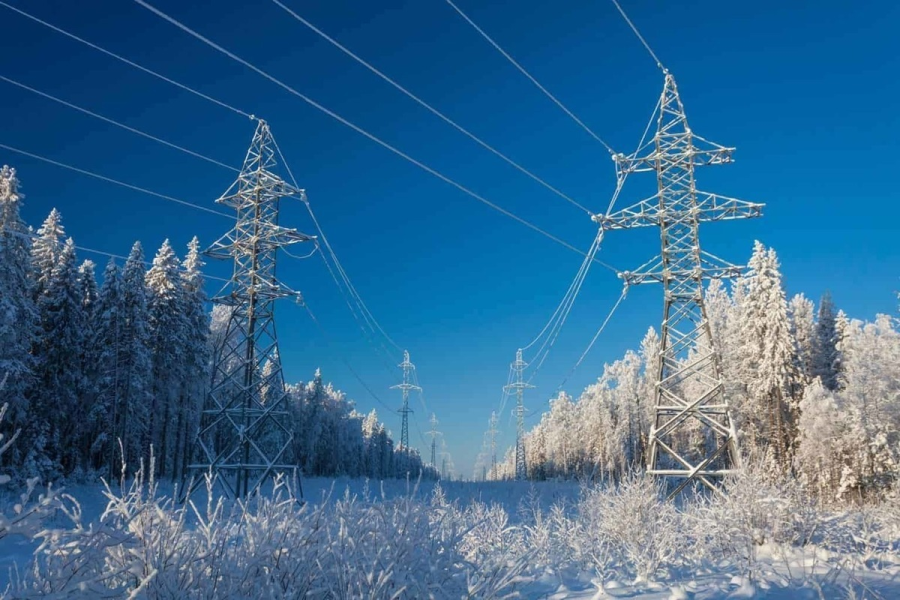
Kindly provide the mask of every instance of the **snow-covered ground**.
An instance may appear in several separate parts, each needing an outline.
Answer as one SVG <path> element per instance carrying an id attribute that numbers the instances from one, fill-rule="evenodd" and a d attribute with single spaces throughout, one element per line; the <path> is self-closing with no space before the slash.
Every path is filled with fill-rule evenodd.
<path id="1" fill-rule="evenodd" d="M 257 502 L 236 511 L 207 504 L 204 489 L 193 496 L 197 511 L 182 511 L 165 500 L 174 490 L 163 482 L 154 497 L 146 485 L 114 490 L 112 503 L 100 485 L 74 485 L 65 490 L 81 507 L 73 513 L 74 500 L 62 501 L 44 523 L 45 532 L 32 540 L 23 534 L 0 538 L 0 570 L 4 586 L 19 579 L 38 546 L 38 575 L 19 585 L 13 598 L 60 592 L 88 597 L 143 586 L 138 597 L 295 597 L 306 592 L 312 597 L 402 597 L 647 598 L 900 598 L 900 522 L 896 503 L 837 511 L 815 507 L 792 495 L 792 486 L 771 486 L 749 476 L 726 500 L 688 499 L 677 506 L 659 500 L 651 483 L 637 477 L 616 488 L 585 489 L 573 482 L 425 482 L 304 479 L 305 507 L 289 498 L 281 488 L 281 501 Z M 9 573 L 18 564 L 19 575 Z"/>

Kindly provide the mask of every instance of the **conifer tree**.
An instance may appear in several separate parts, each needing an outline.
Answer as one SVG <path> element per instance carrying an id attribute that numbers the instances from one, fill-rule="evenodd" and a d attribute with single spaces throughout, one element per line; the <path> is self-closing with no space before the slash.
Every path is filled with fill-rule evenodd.
<path id="1" fill-rule="evenodd" d="M 144 255 L 140 242 L 136 242 L 132 248 L 123 270 L 121 292 L 121 313 L 119 321 L 119 390 L 116 395 L 119 405 L 114 411 L 117 420 L 113 427 L 115 439 L 120 439 L 124 450 L 124 460 L 131 469 L 137 469 L 141 460 L 149 457 L 149 448 L 141 445 L 147 440 L 151 381 L 151 359 L 149 349 L 148 314 L 144 272 Z"/>
<path id="2" fill-rule="evenodd" d="M 821 379 L 825 388 L 834 391 L 837 387 L 837 378 L 834 369 L 837 352 L 836 345 L 837 341 L 836 326 L 836 316 L 835 307 L 830 294 L 826 293 L 820 300 L 816 329 L 815 351 L 813 361 L 813 376 Z"/>
<path id="3" fill-rule="evenodd" d="M 70 238 L 64 245 L 38 302 L 38 309 L 41 320 L 41 329 L 36 349 L 38 360 L 35 401 L 33 417 L 46 424 L 48 437 L 48 452 L 58 470 L 45 476 L 68 475 L 78 466 L 82 420 L 72 417 L 79 414 L 79 392 L 83 387 L 82 358 L 87 342 L 84 336 L 86 324 L 79 288 L 74 242 Z"/>
<path id="4" fill-rule="evenodd" d="M 760 242 L 756 242 L 749 265 L 750 269 L 747 278 L 747 292 L 743 304 L 742 352 L 752 374 L 746 382 L 750 401 L 749 406 L 757 418 L 744 418 L 755 426 L 757 440 L 770 448 L 777 462 L 783 466 L 787 465 L 787 451 L 791 442 L 790 421 L 797 414 L 789 396 L 792 386 L 793 350 L 784 291 L 782 286 L 778 260 L 773 250 L 767 250 Z"/>
<path id="5" fill-rule="evenodd" d="M 176 433 L 173 477 L 177 478 L 183 475 L 190 458 L 210 377 L 210 353 L 209 349 L 210 319 L 205 309 L 206 297 L 203 288 L 203 277 L 201 271 L 203 264 L 200 254 L 198 238 L 194 237 L 188 245 L 188 253 L 182 264 L 183 302 L 184 317 L 186 321 L 186 332 L 182 339 L 183 346 L 181 354 L 185 374 L 183 378 L 177 410 Z"/>
<path id="6" fill-rule="evenodd" d="M 63 248 L 63 241 L 65 234 L 61 215 L 58 210 L 54 208 L 37 231 L 37 236 L 34 240 L 31 248 L 33 279 L 32 296 L 36 299 L 45 291 L 54 268 L 58 261 Z"/>
<path id="7" fill-rule="evenodd" d="M 794 296 L 789 303 L 789 313 L 792 337 L 794 341 L 796 364 L 800 379 L 804 382 L 810 382 L 813 376 L 814 366 L 816 331 L 813 302 L 808 299 L 802 293 Z"/>
<path id="8" fill-rule="evenodd" d="M 19 442 L 8 449 L 2 458 L 17 465 L 34 464 L 34 456 L 26 460 L 27 455 L 34 452 L 36 432 L 29 421 L 29 406 L 27 392 L 33 381 L 34 360 L 31 353 L 38 327 L 37 314 L 30 291 L 30 232 L 19 214 L 24 196 L 18 190 L 19 183 L 14 169 L 3 165 L 0 169 L 0 379 L 6 378 L 3 390 L 3 401 L 9 405 L 6 418 L 12 429 L 20 431 Z M 28 477 L 38 474 L 32 469 L 16 469 Z"/>
<path id="9" fill-rule="evenodd" d="M 151 366 L 150 388 L 149 422 L 144 446 L 154 445 L 158 474 L 165 477 L 171 473 L 174 460 L 178 405 L 186 376 L 183 354 L 188 325 L 184 309 L 184 293 L 179 262 L 168 240 L 165 240 L 155 256 L 152 266 L 145 276 L 147 296 L 147 327 Z"/>

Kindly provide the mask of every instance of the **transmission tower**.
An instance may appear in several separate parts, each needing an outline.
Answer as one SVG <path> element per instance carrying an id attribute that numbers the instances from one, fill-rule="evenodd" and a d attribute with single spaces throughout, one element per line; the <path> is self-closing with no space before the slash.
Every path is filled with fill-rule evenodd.
<path id="1" fill-rule="evenodd" d="M 267 123 L 260 119 L 237 181 L 215 202 L 236 209 L 236 226 L 205 251 L 210 257 L 233 260 L 233 276 L 212 302 L 230 307 L 230 314 L 221 345 L 215 350 L 212 383 L 205 401 L 197 438 L 199 461 L 190 467 L 196 471 L 195 488 L 205 473 L 210 472 L 229 497 L 245 497 L 275 473 L 295 469 L 284 460 L 293 438 L 290 424 L 274 319 L 274 300 L 289 297 L 302 301 L 299 293 L 291 290 L 275 278 L 277 249 L 316 238 L 278 225 L 280 199 L 287 197 L 303 198 L 303 191 L 292 187 L 274 173 L 276 147 Z"/>
<path id="2" fill-rule="evenodd" d="M 528 365 L 523 359 L 522 349 L 517 349 L 516 359 L 510 366 L 514 374 L 514 381 L 503 388 L 508 393 L 515 391 L 516 397 L 516 405 L 515 412 L 517 424 L 516 437 L 515 478 L 523 481 L 527 476 L 524 439 L 525 432 L 524 425 L 524 412 L 523 395 L 525 389 L 535 387 L 523 381 L 524 370 Z"/>
<path id="3" fill-rule="evenodd" d="M 593 218 L 605 230 L 645 227 L 660 227 L 662 253 L 636 271 L 621 274 L 627 285 L 655 282 L 662 283 L 664 290 L 664 315 L 661 327 L 661 344 L 655 391 L 655 421 L 650 433 L 648 467 L 649 474 L 680 480 L 669 497 L 674 496 L 695 480 L 715 491 L 714 481 L 741 467 L 735 428 L 725 396 L 719 356 L 712 341 L 703 295 L 703 279 L 732 277 L 740 274 L 740 268 L 701 250 L 698 234 L 699 223 L 761 216 L 762 205 L 697 190 L 695 186 L 694 167 L 730 163 L 734 149 L 715 144 L 695 135 L 689 127 L 674 77 L 667 72 L 658 110 L 657 130 L 652 140 L 630 156 L 619 154 L 614 157 L 619 180 L 634 172 L 656 172 L 657 194 L 612 215 L 598 215 Z M 695 436 L 687 443 L 691 425 L 699 427 L 700 443 Z"/>
<path id="4" fill-rule="evenodd" d="M 403 362 L 398 366 L 402 368 L 403 372 L 403 383 L 391 387 L 391 389 L 401 389 L 403 402 L 400 412 L 402 419 L 400 444 L 401 450 L 408 451 L 409 447 L 408 414 L 413 411 L 409 407 L 409 392 L 412 390 L 421 391 L 422 388 L 411 383 L 411 375 L 414 371 L 415 367 L 410 361 L 409 351 L 404 351 Z"/>
<path id="5" fill-rule="evenodd" d="M 431 438 L 431 466 L 435 469 L 437 468 L 436 457 L 436 440 L 440 433 L 436 429 L 438 422 L 434 413 L 433 412 L 431 419 L 430 418 L 431 428 L 429 434 Z"/>
<path id="6" fill-rule="evenodd" d="M 496 439 L 498 418 L 496 412 L 492 411 L 489 423 L 489 428 L 488 432 L 490 439 L 490 453 L 491 467 L 490 472 L 492 481 L 497 479 L 497 466 Z"/>

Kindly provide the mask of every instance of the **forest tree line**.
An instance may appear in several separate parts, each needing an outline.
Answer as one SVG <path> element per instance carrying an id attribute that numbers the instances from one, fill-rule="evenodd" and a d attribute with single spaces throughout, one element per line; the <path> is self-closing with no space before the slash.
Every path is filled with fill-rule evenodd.
<path id="1" fill-rule="evenodd" d="M 817 305 L 800 293 L 787 300 L 776 252 L 756 242 L 745 276 L 733 281 L 729 289 L 719 280 L 711 281 L 704 296 L 715 347 L 720 354 L 722 373 L 743 456 L 767 463 L 773 473 L 792 474 L 821 497 L 834 500 L 875 493 L 890 486 L 900 472 L 900 332 L 896 318 L 879 314 L 872 323 L 849 318 L 826 294 Z M 538 424 L 525 435 L 526 463 L 530 479 L 567 478 L 620 480 L 630 469 L 645 467 L 651 423 L 660 339 L 652 327 L 643 339 L 638 352 L 628 351 L 622 359 L 606 365 L 598 382 L 586 388 L 577 400 L 562 391 L 554 398 Z M 514 478 L 514 456 L 511 450 L 498 465 L 495 478 Z M 679 443 L 684 447 L 703 442 L 700 428 L 686 429 Z"/>
<path id="2" fill-rule="evenodd" d="M 117 474 L 123 464 L 132 472 L 154 452 L 156 476 L 181 479 L 194 457 L 194 441 L 210 378 L 215 329 L 224 330 L 228 315 L 219 305 L 210 314 L 204 286 L 202 257 L 196 237 L 188 245 L 183 260 L 166 239 L 148 267 L 142 245 L 137 241 L 122 265 L 110 259 L 98 284 L 92 260 L 78 261 L 76 244 L 66 233 L 60 213 L 55 208 L 36 231 L 20 217 L 23 199 L 15 169 L 0 167 L 0 379 L 4 379 L 0 401 L 9 405 L 3 433 L 19 432 L 18 438 L 3 456 L 4 466 L 21 481 L 35 476 L 45 481 Z M 398 449 L 375 412 L 360 415 L 343 393 L 324 383 L 318 372 L 312 382 L 287 387 L 294 441 L 289 462 L 300 465 L 304 475 L 390 477 L 435 473 L 424 467 L 417 451 Z"/>

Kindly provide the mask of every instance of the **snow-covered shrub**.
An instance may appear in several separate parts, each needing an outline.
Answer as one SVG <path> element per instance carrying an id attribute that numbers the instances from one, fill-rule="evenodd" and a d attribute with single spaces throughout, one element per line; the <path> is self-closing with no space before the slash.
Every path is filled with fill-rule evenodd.
<path id="1" fill-rule="evenodd" d="M 767 544 L 803 546 L 811 541 L 822 519 L 816 504 L 793 479 L 775 477 L 763 467 L 763 463 L 752 463 L 726 481 L 722 493 L 699 498 L 686 509 L 686 521 L 690 526 L 695 543 L 708 550 L 714 555 L 737 564 L 743 573 L 752 577 L 757 560 L 759 548 Z"/>
<path id="2" fill-rule="evenodd" d="M 118 489 L 106 487 L 107 507 L 99 522 L 85 528 L 78 505 L 71 499 L 62 506 L 71 526 L 40 532 L 41 544 L 32 567 L 13 589 L 15 598 L 78 595 L 148 598 L 449 598 L 505 598 L 514 592 L 529 555 L 511 542 L 513 529 L 505 524 L 503 509 L 484 511 L 478 506 L 462 511 L 443 500 L 427 503 L 417 499 L 415 488 L 405 497 L 372 501 L 349 496 L 336 500 L 328 498 L 316 505 L 298 502 L 285 480 L 277 479 L 273 490 L 232 504 L 213 497 L 213 480 L 207 479 L 207 503 L 180 505 L 159 494 L 151 465 L 140 469 L 132 483 L 120 482 Z M 499 532 L 498 546 L 479 547 L 479 540 L 491 540 Z"/>
<path id="3" fill-rule="evenodd" d="M 683 537 L 679 532 L 679 515 L 672 503 L 661 499 L 658 483 L 644 474 L 632 473 L 615 486 L 599 486 L 585 489 L 578 506 L 578 516 L 585 539 L 579 552 L 592 557 L 600 577 L 605 575 L 603 569 L 614 567 L 625 570 L 635 576 L 638 581 L 651 580 L 662 569 L 671 566 L 680 552 Z"/>
<path id="4" fill-rule="evenodd" d="M 56 506 L 58 502 L 57 492 L 48 487 L 45 493 L 39 494 L 37 499 L 32 499 L 40 479 L 35 477 L 26 480 L 24 489 L 15 497 L 10 498 L 10 508 L 0 507 L 0 540 L 11 534 L 15 534 L 30 537 L 34 535 L 41 529 L 43 521 L 46 517 Z M 20 432 L 15 431 L 4 443 L 5 435 L 0 432 L 0 458 L 15 442 Z M 9 473 L 1 473 L 0 478 L 0 485 L 9 484 L 13 478 Z M 9 405 L 5 403 L 0 408 L 0 425 L 1 427 Z M 0 390 L 2 390 L 6 380 L 5 376 L 0 383 Z M 0 502 L 4 502 L 4 498 L 0 498 Z"/>

